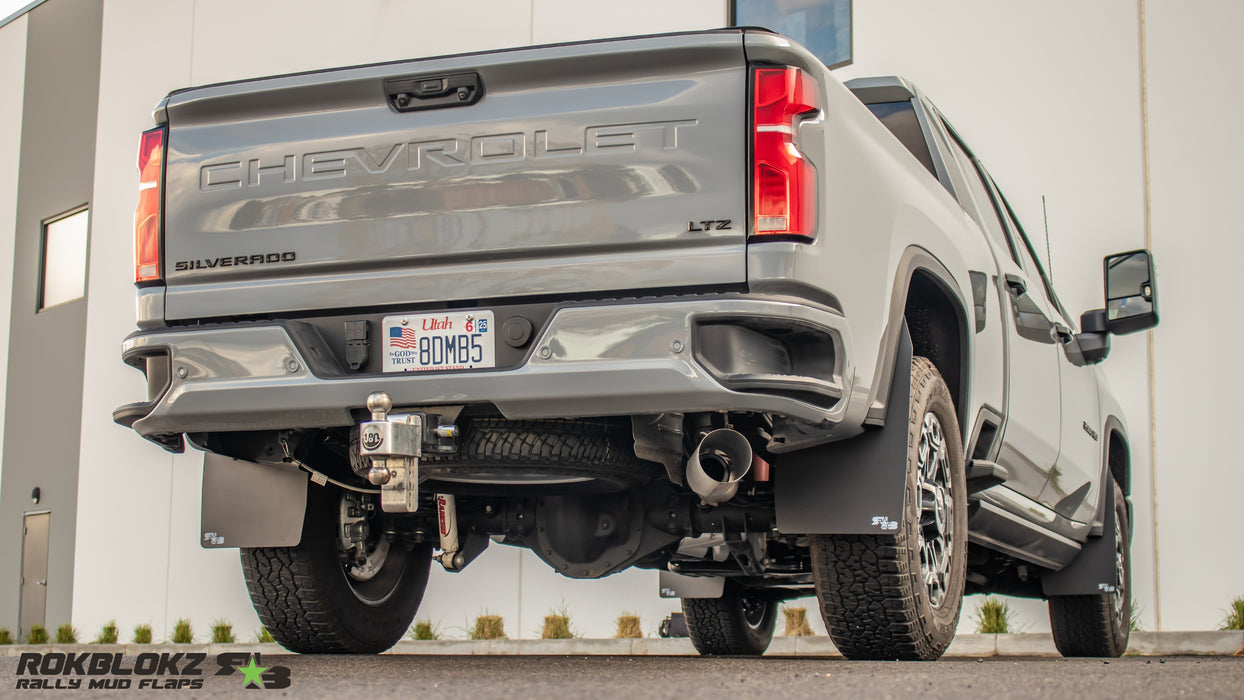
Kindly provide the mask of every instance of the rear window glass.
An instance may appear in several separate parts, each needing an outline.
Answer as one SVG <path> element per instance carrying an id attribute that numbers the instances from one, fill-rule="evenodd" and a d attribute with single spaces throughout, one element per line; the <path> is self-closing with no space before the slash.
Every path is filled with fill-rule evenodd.
<path id="1" fill-rule="evenodd" d="M 937 176 L 924 134 L 921 129 L 911 100 L 896 102 L 883 102 L 866 105 L 872 112 L 889 130 L 935 177 Z"/>

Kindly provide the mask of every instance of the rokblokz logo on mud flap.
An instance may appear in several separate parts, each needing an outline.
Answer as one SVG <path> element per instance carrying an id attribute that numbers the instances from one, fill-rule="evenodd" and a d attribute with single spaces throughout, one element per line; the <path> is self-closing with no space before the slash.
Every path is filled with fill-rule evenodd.
<path id="1" fill-rule="evenodd" d="M 129 660 L 121 653 L 86 652 L 82 653 L 21 653 L 16 673 L 16 689 L 46 690 L 109 689 L 143 689 L 162 690 L 203 689 L 207 653 L 143 653 Z M 230 652 L 217 655 L 215 676 L 233 676 L 240 673 L 245 689 L 287 689 L 291 684 L 289 667 L 280 666 L 263 666 L 259 653 Z"/>

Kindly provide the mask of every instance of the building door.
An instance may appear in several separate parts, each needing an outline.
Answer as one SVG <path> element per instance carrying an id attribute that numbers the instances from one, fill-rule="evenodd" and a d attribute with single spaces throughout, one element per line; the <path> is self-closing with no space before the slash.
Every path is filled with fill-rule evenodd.
<path id="1" fill-rule="evenodd" d="M 25 515 L 23 540 L 19 627 L 23 636 L 28 633 L 31 625 L 36 624 L 45 625 L 47 591 L 48 551 L 50 520 L 50 513 L 44 512 Z"/>

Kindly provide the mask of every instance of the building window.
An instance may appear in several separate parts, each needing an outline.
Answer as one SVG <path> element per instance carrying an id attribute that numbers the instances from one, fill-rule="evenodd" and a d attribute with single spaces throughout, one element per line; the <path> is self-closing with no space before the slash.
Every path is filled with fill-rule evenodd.
<path id="1" fill-rule="evenodd" d="M 731 19 L 734 26 L 747 26 L 764 27 L 792 39 L 806 47 L 832 69 L 852 63 L 852 0 L 733 0 L 731 4 Z"/>
<path id="2" fill-rule="evenodd" d="M 39 305 L 40 310 L 77 300 L 85 296 L 88 235 L 89 210 L 84 208 L 44 222 L 43 227 Z"/>

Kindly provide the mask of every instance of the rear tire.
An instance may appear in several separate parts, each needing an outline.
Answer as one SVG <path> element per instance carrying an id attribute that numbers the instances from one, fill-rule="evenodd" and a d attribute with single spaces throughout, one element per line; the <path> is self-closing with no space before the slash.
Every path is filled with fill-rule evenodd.
<path id="1" fill-rule="evenodd" d="M 1115 591 L 1101 594 L 1062 596 L 1050 597 L 1048 603 L 1053 637 L 1057 648 L 1064 657 L 1119 657 L 1127 650 L 1131 619 L 1130 594 L 1131 579 L 1130 564 L 1130 524 L 1124 495 L 1120 486 L 1111 479 L 1114 490 L 1116 571 Z"/>
<path id="2" fill-rule="evenodd" d="M 943 379 L 929 360 L 919 356 L 912 360 L 905 509 L 902 527 L 893 535 L 812 535 L 811 556 L 816 591 L 823 619 L 835 645 L 848 659 L 875 659 L 934 660 L 940 657 L 953 638 L 959 617 L 966 575 L 967 502 L 963 453 L 955 409 Z"/>
<path id="3" fill-rule="evenodd" d="M 768 648 L 774 633 L 778 603 L 727 581 L 721 599 L 681 599 L 689 637 L 697 651 L 702 655 L 760 656 Z"/>
<path id="4" fill-rule="evenodd" d="M 391 542 L 378 569 L 363 580 L 349 573 L 338 553 L 340 548 L 337 530 L 341 505 L 341 492 L 338 488 L 311 486 L 309 490 L 301 542 L 295 547 L 241 549 L 240 555 L 248 591 L 261 622 L 282 646 L 297 653 L 379 653 L 393 646 L 409 630 L 428 582 L 432 546 L 424 543 L 408 550 L 399 541 Z M 375 525 L 373 539 L 384 537 Z"/>

